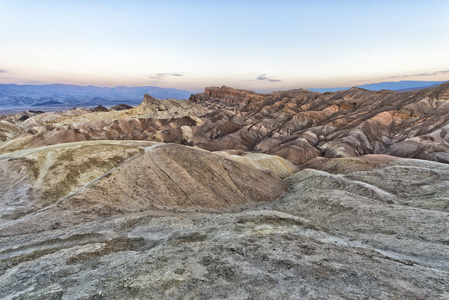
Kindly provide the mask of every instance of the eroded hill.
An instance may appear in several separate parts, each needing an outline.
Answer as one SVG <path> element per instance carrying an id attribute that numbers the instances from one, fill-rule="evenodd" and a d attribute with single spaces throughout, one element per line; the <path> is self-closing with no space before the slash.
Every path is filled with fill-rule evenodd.
<path id="1" fill-rule="evenodd" d="M 146 95 L 142 104 L 132 109 L 108 112 L 56 114 L 50 113 L 36 115 L 23 122 L 12 122 L 24 128 L 22 135 L 14 134 L 15 140 L 0 144 L 0 151 L 4 153 L 23 148 L 86 140 L 128 139 L 178 143 L 202 148 L 211 151 L 240 150 L 278 155 L 298 165 L 316 157 L 353 157 L 368 154 L 385 154 L 444 162 L 449 162 L 449 82 L 439 86 L 412 92 L 372 91 L 355 88 L 345 91 L 324 94 L 302 90 L 295 90 L 265 94 L 225 87 L 219 88 L 207 88 L 204 93 L 190 96 L 190 101 L 158 100 Z"/>

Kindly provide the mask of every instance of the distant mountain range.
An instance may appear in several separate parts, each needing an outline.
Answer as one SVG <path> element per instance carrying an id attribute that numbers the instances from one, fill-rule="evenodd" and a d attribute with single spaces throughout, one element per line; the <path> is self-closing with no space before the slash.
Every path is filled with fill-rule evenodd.
<path id="1" fill-rule="evenodd" d="M 361 85 L 357 85 L 357 87 L 375 91 L 384 90 L 390 90 L 402 92 L 409 91 L 417 90 L 434 86 L 444 83 L 446 81 L 400 81 L 398 82 L 386 82 L 376 83 Z M 326 92 L 334 92 L 342 90 L 347 90 L 352 87 L 335 87 L 333 88 L 327 88 L 309 89 L 309 90 L 323 93 Z"/>
<path id="2" fill-rule="evenodd" d="M 120 103 L 132 105 L 136 105 L 142 102 L 144 94 L 148 94 L 159 99 L 188 99 L 193 92 L 189 91 L 170 88 L 164 88 L 153 86 L 132 87 L 120 86 L 111 88 L 105 87 L 69 85 L 64 84 L 32 85 L 0 84 L 0 109 L 7 109 L 16 108 L 20 110 L 33 109 L 41 110 L 47 108 L 88 107 L 100 105 L 107 106 L 113 106 Z M 445 81 L 400 81 L 398 82 L 386 82 L 360 85 L 356 87 L 377 91 L 384 89 L 399 91 L 411 91 L 430 87 L 438 85 Z M 309 90 L 324 93 L 350 89 L 350 87 L 336 87 L 330 88 L 309 89 Z"/>
<path id="3" fill-rule="evenodd" d="M 133 87 L 119 86 L 114 88 L 90 86 L 83 86 L 59 84 L 41 85 L 0 84 L 0 108 L 15 107 L 70 106 L 94 106 L 98 105 L 111 106 L 119 103 L 136 104 L 142 102 L 144 95 L 149 94 L 156 98 L 163 99 L 188 99 L 193 92 L 183 90 L 168 88 L 164 88 L 153 86 Z"/>

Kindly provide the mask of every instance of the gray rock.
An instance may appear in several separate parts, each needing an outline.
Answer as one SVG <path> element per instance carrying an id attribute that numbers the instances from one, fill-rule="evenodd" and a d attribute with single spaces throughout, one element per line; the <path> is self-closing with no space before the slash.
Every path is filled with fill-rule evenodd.
<path id="1" fill-rule="evenodd" d="M 449 295 L 449 230 L 447 165 L 426 161 L 370 156 L 350 159 L 320 159 L 321 170 L 305 169 L 287 178 L 291 191 L 276 201 L 234 213 L 172 212 L 165 210 L 148 210 L 144 212 L 126 212 L 84 221 L 69 227 L 58 224 L 37 233 L 9 233 L 3 230 L 0 240 L 0 296 L 6 299 L 174 299 L 446 299 Z M 29 226 L 45 220 L 35 219 Z M 330 170 L 338 170 L 340 174 L 331 174 Z M 384 163 L 378 164 L 380 158 L 384 158 Z"/>

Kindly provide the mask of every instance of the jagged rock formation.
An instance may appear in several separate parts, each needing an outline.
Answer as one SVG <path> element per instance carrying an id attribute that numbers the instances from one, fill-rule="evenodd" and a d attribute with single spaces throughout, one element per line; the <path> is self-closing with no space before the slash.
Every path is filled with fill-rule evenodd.
<path id="1" fill-rule="evenodd" d="M 110 110 L 117 110 L 117 111 L 121 110 L 125 110 L 133 108 L 132 106 L 125 104 L 119 104 L 117 105 L 116 105 L 110 108 Z"/>
<path id="2" fill-rule="evenodd" d="M 101 105 L 99 105 L 93 108 L 91 108 L 91 111 L 94 112 L 107 112 L 108 110 L 107 108 Z"/>
<path id="3" fill-rule="evenodd" d="M 225 87 L 219 88 L 206 88 L 205 93 L 192 95 L 189 101 L 159 100 L 147 95 L 139 106 L 128 110 L 89 113 L 81 111 L 73 111 L 61 114 L 47 113 L 37 115 L 16 124 L 29 129 L 25 135 L 40 135 L 29 141 L 41 140 L 40 145 L 96 139 L 132 139 L 171 142 L 193 145 L 212 151 L 239 150 L 277 155 L 299 165 L 317 157 L 353 157 L 368 154 L 385 154 L 444 162 L 449 162 L 449 82 L 438 86 L 413 92 L 371 91 L 355 88 L 339 92 L 318 93 L 305 90 L 295 90 L 265 94 Z M 34 147 L 22 139 L 19 148 L 5 145 L 0 149 L 3 153 L 23 147 Z M 60 141 L 53 136 L 65 136 Z M 188 118 L 195 122 L 186 122 Z"/>
<path id="4" fill-rule="evenodd" d="M 304 90 L 295 90 L 262 95 L 247 91 L 239 91 L 225 87 L 219 88 L 207 88 L 204 94 L 191 95 L 190 101 L 208 106 L 223 107 L 224 111 L 215 112 L 207 116 L 208 120 L 193 140 L 201 147 L 211 150 L 220 150 L 229 148 L 263 152 L 281 156 L 297 164 L 303 163 L 317 156 L 334 157 L 347 157 L 378 153 L 382 153 L 405 157 L 411 157 L 444 162 L 448 162 L 449 138 L 447 134 L 449 119 L 449 82 L 439 86 L 417 91 L 403 93 L 388 91 L 376 92 L 355 88 L 345 91 L 321 94 Z"/>

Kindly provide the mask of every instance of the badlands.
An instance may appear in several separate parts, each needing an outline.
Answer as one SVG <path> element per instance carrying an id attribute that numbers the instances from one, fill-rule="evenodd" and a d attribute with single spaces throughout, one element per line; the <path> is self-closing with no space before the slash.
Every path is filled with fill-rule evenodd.
<path id="1" fill-rule="evenodd" d="M 135 108 L 95 109 L 77 108 L 67 111 L 44 113 L 29 111 L 0 118 L 0 299 L 449 299 L 449 82 L 435 87 L 409 92 L 371 91 L 358 88 L 337 92 L 319 93 L 301 89 L 263 94 L 226 87 L 211 87 L 187 100 L 161 100 L 145 95 L 142 103 Z"/>

